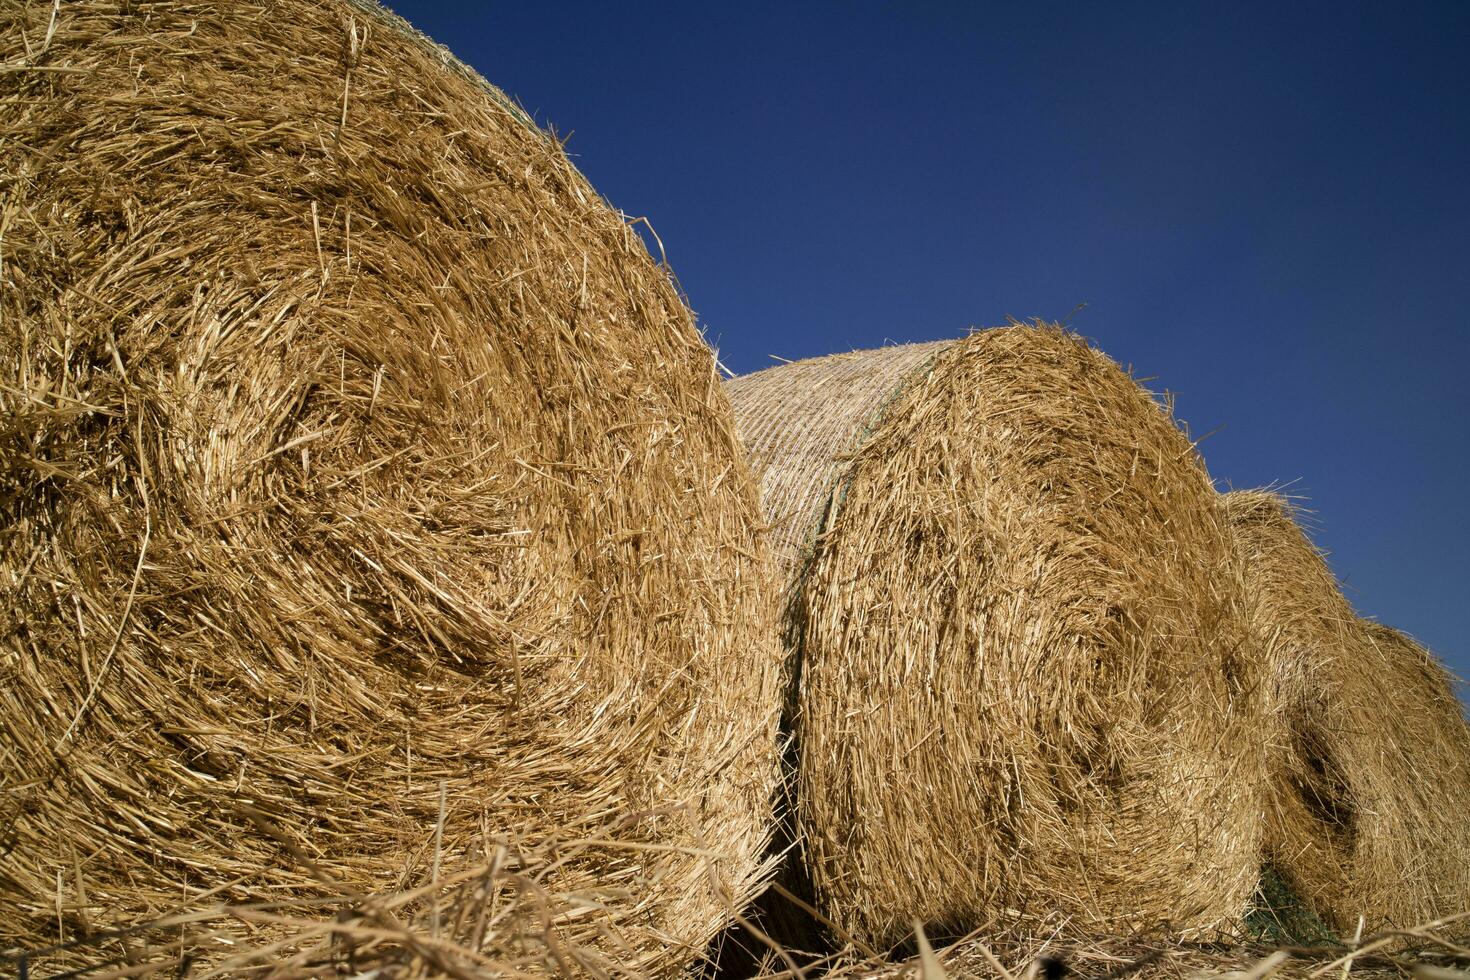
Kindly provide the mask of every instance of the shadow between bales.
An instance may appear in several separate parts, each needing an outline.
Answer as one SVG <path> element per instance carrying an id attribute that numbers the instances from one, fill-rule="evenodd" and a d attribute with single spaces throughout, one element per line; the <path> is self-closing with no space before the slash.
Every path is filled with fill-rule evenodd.
<path id="1" fill-rule="evenodd" d="M 801 749 L 797 725 L 807 612 L 803 587 L 806 576 L 803 571 L 789 591 L 783 616 L 783 642 L 788 653 L 779 735 L 783 747 L 781 780 L 773 792 L 775 824 L 765 857 L 777 865 L 773 880 L 742 913 L 745 922 L 734 922 L 714 938 L 706 952 L 706 962 L 699 976 L 707 980 L 743 980 L 776 971 L 798 969 L 807 975 L 820 974 L 840 949 L 831 924 L 817 910 L 815 890 L 796 823 Z M 810 567 L 810 552 L 802 566 Z"/>

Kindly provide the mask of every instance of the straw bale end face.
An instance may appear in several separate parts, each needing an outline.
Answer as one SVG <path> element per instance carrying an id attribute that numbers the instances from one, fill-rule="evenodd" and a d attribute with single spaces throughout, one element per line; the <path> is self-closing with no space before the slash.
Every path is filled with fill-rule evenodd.
<path id="1" fill-rule="evenodd" d="M 1270 669 L 1270 789 L 1264 859 L 1279 872 L 1314 913 L 1342 934 L 1352 935 L 1362 915 L 1366 928 L 1411 926 L 1470 908 L 1470 825 L 1462 817 L 1470 808 L 1470 731 L 1446 670 L 1429 653 L 1398 631 L 1357 618 L 1330 569 L 1302 529 L 1299 512 L 1286 499 L 1264 490 L 1226 493 L 1222 503 L 1244 569 L 1252 638 Z"/>
<path id="2" fill-rule="evenodd" d="M 930 348 L 916 361 L 904 347 L 865 353 L 877 377 L 891 359 L 906 363 L 878 412 L 836 425 L 822 481 L 829 496 L 804 566 L 792 583 L 791 631 L 800 661 L 797 816 L 817 897 L 840 926 L 876 945 L 901 941 L 918 918 L 939 933 L 1061 918 L 1083 933 L 1167 927 L 1193 933 L 1237 925 L 1255 881 L 1261 760 L 1249 733 L 1260 722 L 1259 673 L 1242 641 L 1230 541 L 1214 509 L 1214 491 L 1195 452 L 1162 407 L 1107 358 L 1059 328 L 1016 325 Z M 737 417 L 754 457 L 781 458 L 766 447 L 776 426 L 743 424 L 777 417 L 771 396 L 782 388 L 779 367 L 733 384 Z M 765 472 L 768 513 L 774 489 L 804 476 Z M 806 417 L 786 417 L 787 431 L 807 437 Z M 819 405 L 802 409 L 826 423 Z"/>
<path id="3" fill-rule="evenodd" d="M 667 275 L 559 150 L 501 95 L 380 8 L 346 2 L 146 6 L 86 1 L 51 10 L 10 4 L 0 17 L 0 99 L 0 200 L 5 201 L 0 319 L 0 577 L 7 594 L 0 630 L 6 848 L 0 856 L 0 942 L 38 945 L 149 917 L 201 895 L 240 901 L 320 891 L 300 854 L 347 887 L 372 891 L 422 883 L 443 798 L 442 861 L 488 852 L 493 842 L 603 841 L 559 860 L 545 887 L 601 894 L 607 914 L 570 919 L 562 943 L 609 947 L 637 966 L 676 970 L 759 880 L 775 768 L 779 662 L 755 500 L 708 351 Z M 247 811 L 264 816 L 291 845 L 261 834 Z"/>

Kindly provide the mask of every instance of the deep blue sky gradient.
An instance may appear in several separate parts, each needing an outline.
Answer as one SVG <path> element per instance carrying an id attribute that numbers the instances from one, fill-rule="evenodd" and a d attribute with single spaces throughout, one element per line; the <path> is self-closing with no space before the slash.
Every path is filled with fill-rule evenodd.
<path id="1" fill-rule="evenodd" d="M 1113 357 L 1177 396 L 1177 411 L 1197 437 L 1221 486 L 1286 485 L 1315 511 L 1317 535 L 1359 610 L 1419 636 L 1463 675 L 1470 674 L 1470 606 L 1465 600 L 1470 513 L 1463 496 L 1470 471 L 1470 3 L 1093 4 L 1014 3 L 474 4 L 397 0 L 395 8 L 564 135 L 578 165 L 617 208 L 649 219 L 722 361 L 739 374 L 787 358 L 954 335 L 1013 316 L 1065 319 Z"/>

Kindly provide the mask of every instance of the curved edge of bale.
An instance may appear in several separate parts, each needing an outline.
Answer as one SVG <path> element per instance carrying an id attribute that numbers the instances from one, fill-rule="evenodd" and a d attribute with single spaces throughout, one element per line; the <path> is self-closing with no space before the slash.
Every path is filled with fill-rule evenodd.
<path id="1" fill-rule="evenodd" d="M 732 403 L 737 432 L 759 485 L 775 582 L 779 583 L 784 611 L 783 633 L 788 651 L 800 648 L 800 586 L 817 543 L 825 510 L 850 456 L 861 444 L 869 428 L 910 377 L 923 371 L 939 352 L 956 341 L 940 341 L 886 346 L 878 352 L 859 350 L 802 360 L 728 379 L 724 384 Z M 802 839 L 796 826 L 799 747 L 796 735 L 801 655 L 788 652 L 784 667 L 782 732 L 786 740 L 784 773 L 776 803 L 775 835 L 770 852 L 778 862 L 777 887 L 766 891 L 751 911 L 760 929 L 790 949 L 813 951 L 824 948 L 833 937 L 807 906 L 815 898 Z M 721 963 L 741 972 L 770 954 L 766 942 L 742 927 L 721 938 Z M 792 417 L 802 421 L 799 431 L 789 429 Z"/>

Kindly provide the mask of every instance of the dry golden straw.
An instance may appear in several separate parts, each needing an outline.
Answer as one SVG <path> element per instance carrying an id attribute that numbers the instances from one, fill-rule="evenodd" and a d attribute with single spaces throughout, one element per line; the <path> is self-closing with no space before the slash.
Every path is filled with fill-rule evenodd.
<path id="1" fill-rule="evenodd" d="M 1353 935 L 1361 915 L 1367 928 L 1405 927 L 1470 909 L 1470 732 L 1446 670 L 1422 648 L 1395 630 L 1357 618 L 1328 566 L 1304 533 L 1288 500 L 1263 490 L 1225 494 L 1223 505 L 1246 569 L 1252 634 L 1271 665 L 1271 789 L 1266 856 L 1316 914 L 1345 935 Z"/>
<path id="2" fill-rule="evenodd" d="M 776 367 L 728 383 L 742 437 L 762 478 L 764 501 L 791 592 L 787 627 L 798 671 L 796 816 L 815 895 L 823 911 L 855 938 L 881 947 L 909 936 L 916 918 L 932 937 L 980 928 L 1041 929 L 1043 921 L 1087 934 L 1160 928 L 1189 935 L 1238 925 L 1256 881 L 1263 765 L 1260 743 L 1260 669 L 1242 641 L 1231 544 L 1200 458 L 1163 406 L 1106 357 L 1057 327 L 1013 325 L 956 341 L 853 353 Z"/>
<path id="3" fill-rule="evenodd" d="M 479 911 L 434 906 L 430 925 L 477 949 L 508 950 L 518 969 L 679 971 L 759 883 L 777 766 L 780 655 L 755 498 L 710 355 L 668 275 L 548 138 L 496 91 L 381 9 L 342 2 L 196 3 L 80 1 L 0 5 L 0 929 L 0 950 L 82 940 L 56 964 L 135 953 L 159 936 L 86 946 L 109 929 L 224 903 L 298 903 L 412 890 L 472 867 Z M 179 954 L 209 960 L 269 937 L 273 914 L 254 911 L 225 939 Z"/>
<path id="4" fill-rule="evenodd" d="M 953 980 L 1026 980 L 1062 976 L 1076 980 L 1117 980 L 1121 977 L 1148 980 L 1338 980 L 1345 975 L 1361 980 L 1464 980 L 1467 954 L 1463 941 L 1467 920 L 1464 915 L 1364 936 L 1355 943 L 1281 947 L 1238 941 L 1209 943 L 1131 936 L 1095 937 L 1080 943 L 1063 936 L 1043 935 L 996 945 L 990 936 L 970 936 L 924 957 L 923 952 L 903 958 L 872 958 L 845 951 L 822 963 L 823 980 L 929 980 L 943 976 Z M 760 980 L 795 980 L 793 971 L 771 968 L 760 974 Z"/>

